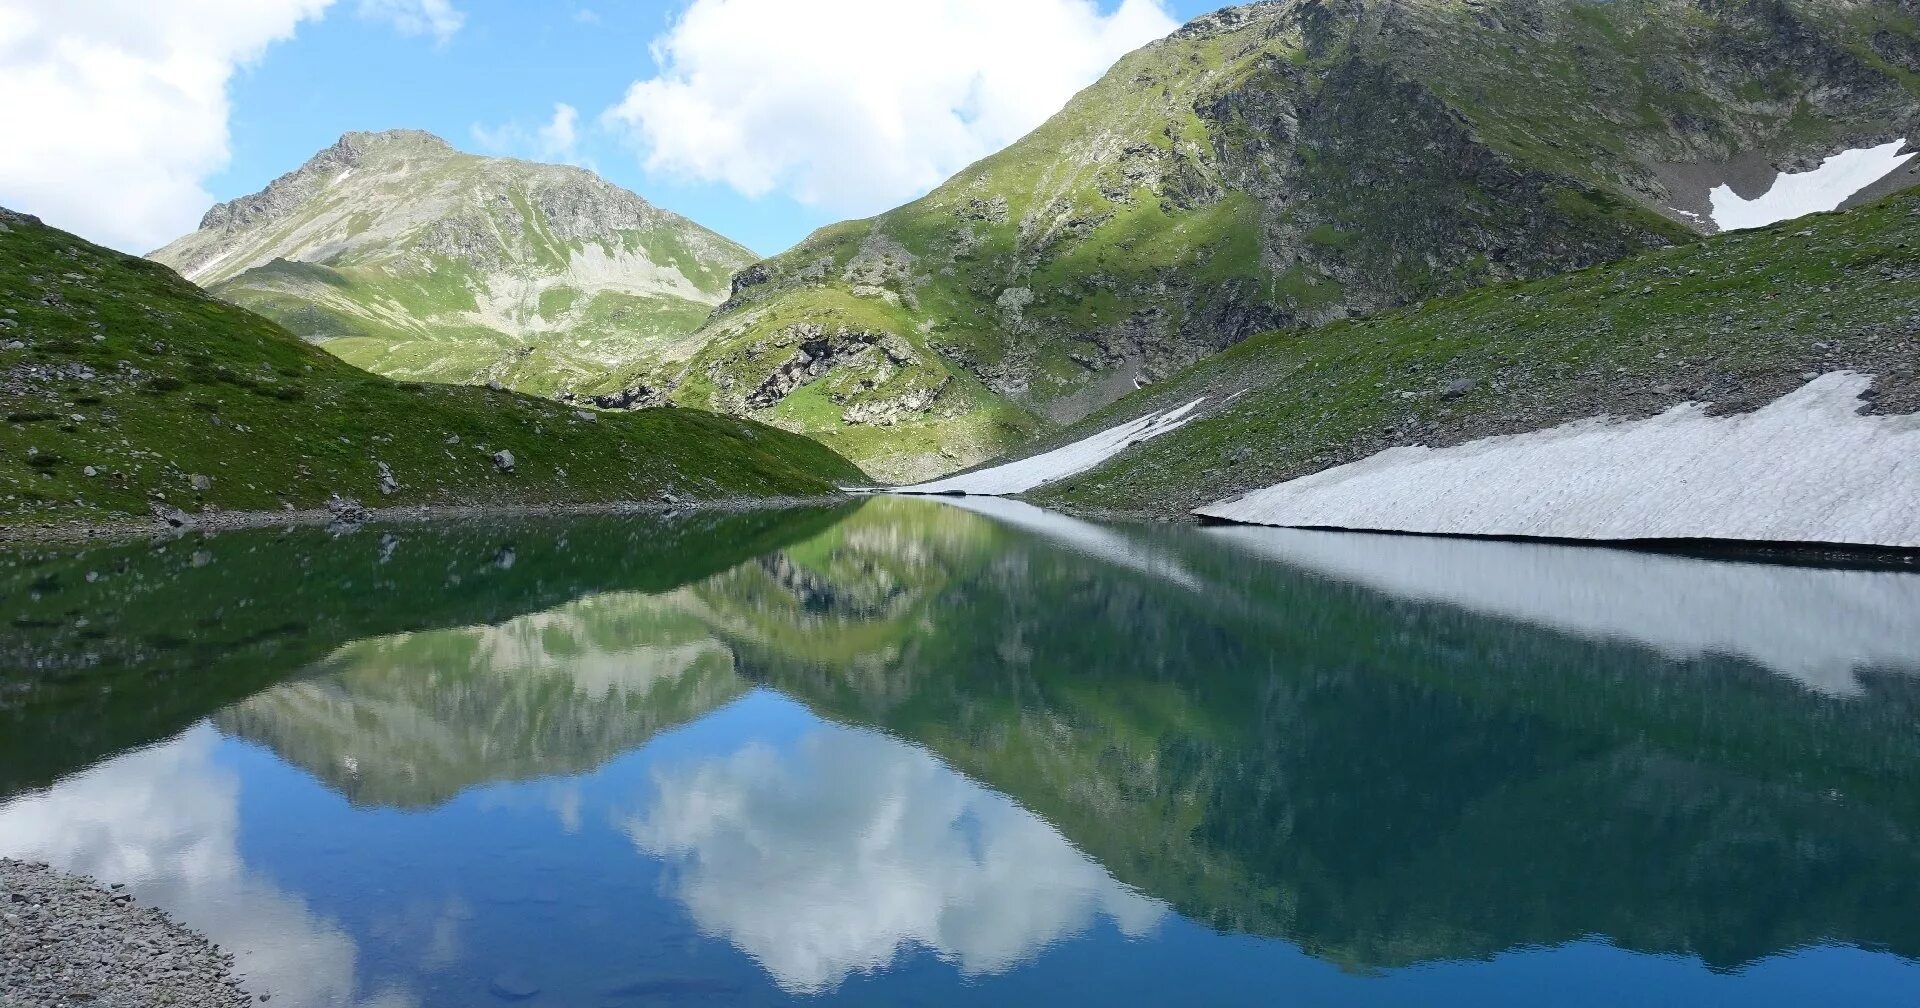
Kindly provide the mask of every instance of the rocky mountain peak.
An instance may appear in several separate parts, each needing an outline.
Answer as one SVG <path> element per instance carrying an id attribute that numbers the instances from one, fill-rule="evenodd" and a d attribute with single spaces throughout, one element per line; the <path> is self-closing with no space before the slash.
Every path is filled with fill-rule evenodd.
<path id="1" fill-rule="evenodd" d="M 368 161 L 451 158 L 459 154 L 448 142 L 429 132 L 412 129 L 396 129 L 376 132 L 354 131 L 343 134 L 335 143 L 317 153 L 299 168 L 277 178 L 260 192 L 215 205 L 202 218 L 200 229 L 232 229 L 269 222 L 281 218 L 310 199 L 321 186 Z"/>

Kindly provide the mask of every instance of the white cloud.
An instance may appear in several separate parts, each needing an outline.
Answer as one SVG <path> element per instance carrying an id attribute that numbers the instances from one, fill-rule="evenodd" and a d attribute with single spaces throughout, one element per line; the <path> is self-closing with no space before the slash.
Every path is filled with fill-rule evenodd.
<path id="1" fill-rule="evenodd" d="M 214 755 L 219 736 L 204 723 L 170 741 L 122 755 L 67 778 L 43 792 L 31 793 L 0 806 L 0 855 L 36 860 L 105 882 L 125 884 L 144 903 L 159 906 L 236 955 L 236 971 L 256 990 L 271 992 L 281 1004 L 394 1008 L 418 1004 L 413 997 L 390 990 L 364 1003 L 354 999 L 357 947 L 351 935 L 244 862 L 238 841 L 240 782 Z"/>
<path id="2" fill-rule="evenodd" d="M 827 993 L 854 973 L 880 971 L 910 947 L 928 948 L 972 977 L 1014 968 L 1105 916 L 1127 935 L 1145 935 L 1163 918 L 1166 905 L 1123 886 L 1040 818 L 962 776 L 923 751 L 875 732 L 824 725 L 783 751 L 761 743 L 701 763 L 656 772 L 653 807 L 625 825 L 639 849 L 675 863 L 674 889 L 704 933 L 724 936 L 758 961 L 788 992 Z"/>
<path id="3" fill-rule="evenodd" d="M 236 70 L 258 59 L 272 43 L 291 38 L 302 22 L 322 16 L 335 0 L 0 0 L 0 174 L 0 205 L 41 216 L 49 223 L 130 252 L 145 252 L 194 229 L 212 199 L 203 182 L 228 164 L 228 85 Z M 447 37 L 464 19 L 446 0 L 360 0 L 359 13 L 388 22 L 401 31 Z"/>
<path id="4" fill-rule="evenodd" d="M 440 45 L 445 43 L 464 25 L 465 15 L 452 6 L 450 0 L 360 0 L 358 10 L 359 16 L 387 22 L 404 35 L 432 35 Z"/>
<path id="5" fill-rule="evenodd" d="M 550 121 L 538 130 L 537 137 L 541 150 L 549 156 L 559 159 L 572 159 L 577 153 L 577 111 L 573 106 L 562 103 L 557 103 Z"/>
<path id="6" fill-rule="evenodd" d="M 146 251 L 193 228 L 211 198 L 201 183 L 228 162 L 228 82 L 236 68 L 258 58 L 269 44 L 290 37 L 299 23 L 322 13 L 329 0 L 0 0 L 0 137 L 0 204 L 44 217 L 49 223 L 130 251 Z"/>
<path id="7" fill-rule="evenodd" d="M 605 116 L 643 151 L 648 169 L 693 179 L 724 182 L 750 197 L 781 190 L 799 200 L 843 212 L 874 212 L 921 193 L 1037 126 L 1122 55 L 1176 28 L 1158 0 L 1125 0 L 1109 15 L 1090 0 L 820 0 L 697 0 L 653 47 L 661 75 L 637 82 Z"/>
<path id="8" fill-rule="evenodd" d="M 475 124 L 470 127 L 471 136 L 482 148 L 493 153 L 526 155 L 542 161 L 592 166 L 590 160 L 582 158 L 579 149 L 579 115 L 575 106 L 557 102 L 549 119 L 541 125 L 530 129 L 519 122 L 510 122 L 497 126 Z"/>

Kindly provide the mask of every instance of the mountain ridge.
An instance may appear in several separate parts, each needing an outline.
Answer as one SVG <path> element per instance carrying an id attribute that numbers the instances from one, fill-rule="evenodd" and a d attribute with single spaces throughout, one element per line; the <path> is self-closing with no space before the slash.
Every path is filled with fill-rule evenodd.
<path id="1" fill-rule="evenodd" d="M 1261 331 L 1316 326 L 1482 285 L 1561 273 L 1698 236 L 1711 190 L 1761 162 L 1777 170 L 1920 130 L 1920 24 L 1887 0 L 1779 0 L 1725 9 L 1684 0 L 1520 0 L 1400 2 L 1393 0 L 1281 0 L 1214 13 L 1128 56 L 1040 128 L 915 201 L 868 219 L 826 226 L 792 249 L 743 271 L 701 335 L 706 346 L 682 367 L 636 371 L 623 383 L 686 404 L 749 415 L 826 441 L 882 477 L 905 482 L 967 467 Z"/>
<path id="2" fill-rule="evenodd" d="M 604 374 L 623 367 L 674 359 L 695 349 L 687 339 L 726 293 L 731 273 L 756 258 L 744 247 L 579 167 L 466 154 L 424 130 L 351 132 L 257 192 L 211 207 L 198 230 L 151 254 L 227 301 L 261 312 L 367 369 L 401 379 L 477 384 L 495 382 L 539 394 L 593 396 Z"/>

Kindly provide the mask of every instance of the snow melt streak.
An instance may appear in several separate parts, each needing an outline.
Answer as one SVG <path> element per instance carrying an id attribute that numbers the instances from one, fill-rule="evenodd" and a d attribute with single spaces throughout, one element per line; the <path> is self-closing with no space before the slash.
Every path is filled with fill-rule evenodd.
<path id="1" fill-rule="evenodd" d="M 1877 147 L 1846 151 L 1825 159 L 1818 168 L 1800 174 L 1780 174 L 1765 194 L 1751 201 L 1740 198 L 1728 185 L 1720 185 L 1710 193 L 1713 222 L 1723 231 L 1756 228 L 1814 213 L 1836 210 L 1855 194 L 1883 178 L 1914 157 L 1914 153 L 1900 154 L 1907 141 L 1897 140 Z"/>
<path id="2" fill-rule="evenodd" d="M 954 493 L 989 496 L 1020 493 L 1095 467 L 1133 444 L 1176 430 L 1194 418 L 1191 413 L 1204 401 L 1203 397 L 1178 408 L 1142 417 L 1049 452 L 990 468 L 926 483 L 895 488 L 896 492 L 923 494 Z"/>
<path id="3" fill-rule="evenodd" d="M 1446 449 L 1395 448 L 1366 459 L 1198 509 L 1200 515 L 1256 524 L 1453 534 L 1594 539 L 1703 538 L 1920 547 L 1920 416 L 1861 416 L 1859 397 L 1872 383 L 1869 377 L 1844 371 L 1823 376 L 1755 413 L 1716 419 L 1701 404 L 1684 404 L 1654 418 L 1624 423 L 1598 418 L 1525 434 L 1490 438 Z"/>

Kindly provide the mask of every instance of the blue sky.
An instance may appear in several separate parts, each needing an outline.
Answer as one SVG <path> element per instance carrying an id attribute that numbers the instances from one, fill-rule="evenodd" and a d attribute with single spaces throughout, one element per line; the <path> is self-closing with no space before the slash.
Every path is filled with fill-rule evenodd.
<path id="1" fill-rule="evenodd" d="M 551 0 L 453 0 L 460 24 L 442 38 L 429 33 L 396 31 L 354 11 L 341 0 L 322 17 L 301 23 L 291 39 L 271 44 L 257 61 L 240 67 L 229 85 L 229 165 L 201 181 L 206 193 L 219 200 L 255 191 L 349 130 L 412 127 L 433 131 L 464 149 L 552 160 L 553 149 L 542 149 L 536 133 L 562 102 L 577 110 L 576 146 L 566 155 L 666 208 L 684 213 L 766 255 L 784 249 L 821 224 L 879 208 L 871 200 L 830 198 L 802 202 L 791 183 L 749 195 L 728 181 L 670 168 L 647 169 L 647 148 L 628 133 L 602 125 L 601 114 L 618 104 L 634 81 L 658 77 L 663 71 L 650 48 L 694 0 Z M 1194 0 L 1160 3 L 1166 16 L 1179 23 L 1223 4 Z M 900 191 L 879 185 L 885 206 L 898 201 Z M 1120 0 L 1098 0 L 1101 14 L 1113 15 Z M 794 46 L 819 46 L 820 40 L 793 39 Z M 818 0 L 781 0 L 802 7 Z M 891 0 L 910 4 L 936 0 Z"/>

